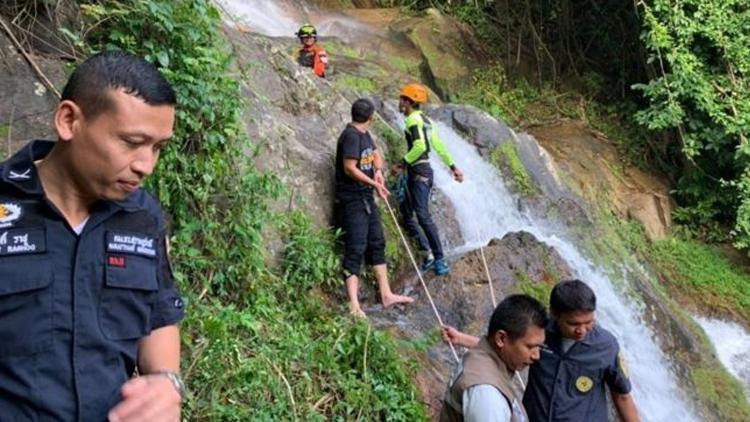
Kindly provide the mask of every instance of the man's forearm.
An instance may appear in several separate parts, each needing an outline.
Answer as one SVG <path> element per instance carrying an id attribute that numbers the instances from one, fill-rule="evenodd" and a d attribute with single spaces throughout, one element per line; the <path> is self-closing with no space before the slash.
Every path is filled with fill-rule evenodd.
<path id="1" fill-rule="evenodd" d="M 622 422 L 640 422 L 640 418 L 635 403 L 631 394 L 622 394 L 612 393 L 613 401 Z"/>
<path id="2" fill-rule="evenodd" d="M 142 339 L 139 343 L 138 351 L 139 357 L 138 363 L 139 373 L 146 374 L 163 371 L 175 372 L 178 373 L 180 369 L 180 337 L 178 325 L 173 325 L 160 328 L 152 331 L 150 335 Z"/>
<path id="3" fill-rule="evenodd" d="M 375 187 L 376 182 L 366 174 L 359 169 L 355 166 L 345 166 L 344 170 L 347 175 L 354 180 L 364 185 L 369 186 Z"/>

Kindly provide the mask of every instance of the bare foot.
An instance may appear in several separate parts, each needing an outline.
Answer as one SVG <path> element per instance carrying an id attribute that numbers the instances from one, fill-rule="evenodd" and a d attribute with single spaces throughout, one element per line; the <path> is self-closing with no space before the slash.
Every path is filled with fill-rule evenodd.
<path id="1" fill-rule="evenodd" d="M 350 315 L 355 318 L 361 319 L 365 319 L 366 321 L 367 317 L 366 314 L 363 312 L 361 308 L 355 308 L 357 309 L 353 309 L 350 311 Z"/>
<path id="2" fill-rule="evenodd" d="M 394 305 L 399 304 L 405 304 L 414 302 L 413 298 L 407 296 L 392 294 L 382 297 L 383 308 L 388 308 Z"/>

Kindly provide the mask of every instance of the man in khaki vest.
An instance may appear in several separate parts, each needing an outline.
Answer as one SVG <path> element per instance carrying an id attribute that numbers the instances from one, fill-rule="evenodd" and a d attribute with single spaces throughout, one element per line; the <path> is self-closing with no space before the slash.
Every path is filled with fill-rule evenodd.
<path id="1" fill-rule="evenodd" d="M 440 418 L 441 422 L 465 421 L 470 422 L 527 422 L 528 417 L 522 403 L 524 390 L 523 383 L 518 372 L 540 359 L 540 351 L 545 339 L 545 327 L 549 321 L 544 306 L 532 297 L 525 295 L 511 295 L 498 304 L 490 320 L 487 336 L 480 340 L 477 347 L 469 350 L 464 356 L 456 378 L 452 382 L 446 394 Z"/>

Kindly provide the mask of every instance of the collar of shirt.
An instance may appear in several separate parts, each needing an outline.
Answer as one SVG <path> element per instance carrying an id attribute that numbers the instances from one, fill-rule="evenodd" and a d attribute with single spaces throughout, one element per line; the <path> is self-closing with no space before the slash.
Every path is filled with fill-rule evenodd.
<path id="1" fill-rule="evenodd" d="M 31 197 L 44 197 L 44 192 L 35 163 L 33 162 L 45 158 L 55 146 L 56 142 L 43 140 L 35 140 L 27 144 L 6 161 L 2 165 L 2 170 L 0 177 L 1 182 L 13 186 Z M 99 209 L 109 209 L 114 207 L 118 207 L 127 210 L 134 209 L 138 209 L 137 194 L 141 191 L 140 189 L 121 201 L 101 201 L 95 205 L 93 211 Z"/>

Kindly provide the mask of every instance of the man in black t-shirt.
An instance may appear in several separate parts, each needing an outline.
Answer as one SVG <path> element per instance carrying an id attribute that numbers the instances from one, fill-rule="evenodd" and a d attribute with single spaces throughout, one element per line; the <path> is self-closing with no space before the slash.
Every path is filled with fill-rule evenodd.
<path id="1" fill-rule="evenodd" d="M 411 303 L 414 299 L 392 293 L 388 282 L 385 255 L 385 242 L 382 227 L 373 197 L 373 189 L 377 190 L 378 195 L 385 201 L 390 194 L 386 188 L 383 173 L 383 160 L 368 131 L 374 114 L 374 106 L 369 100 L 359 99 L 352 104 L 352 121 L 341 134 L 337 143 L 335 183 L 336 181 L 336 198 L 335 211 L 344 234 L 345 252 L 343 262 L 343 273 L 350 302 L 352 316 L 365 317 L 358 300 L 359 275 L 362 259 L 372 266 L 378 283 L 383 305 L 386 308 L 399 303 Z"/>

